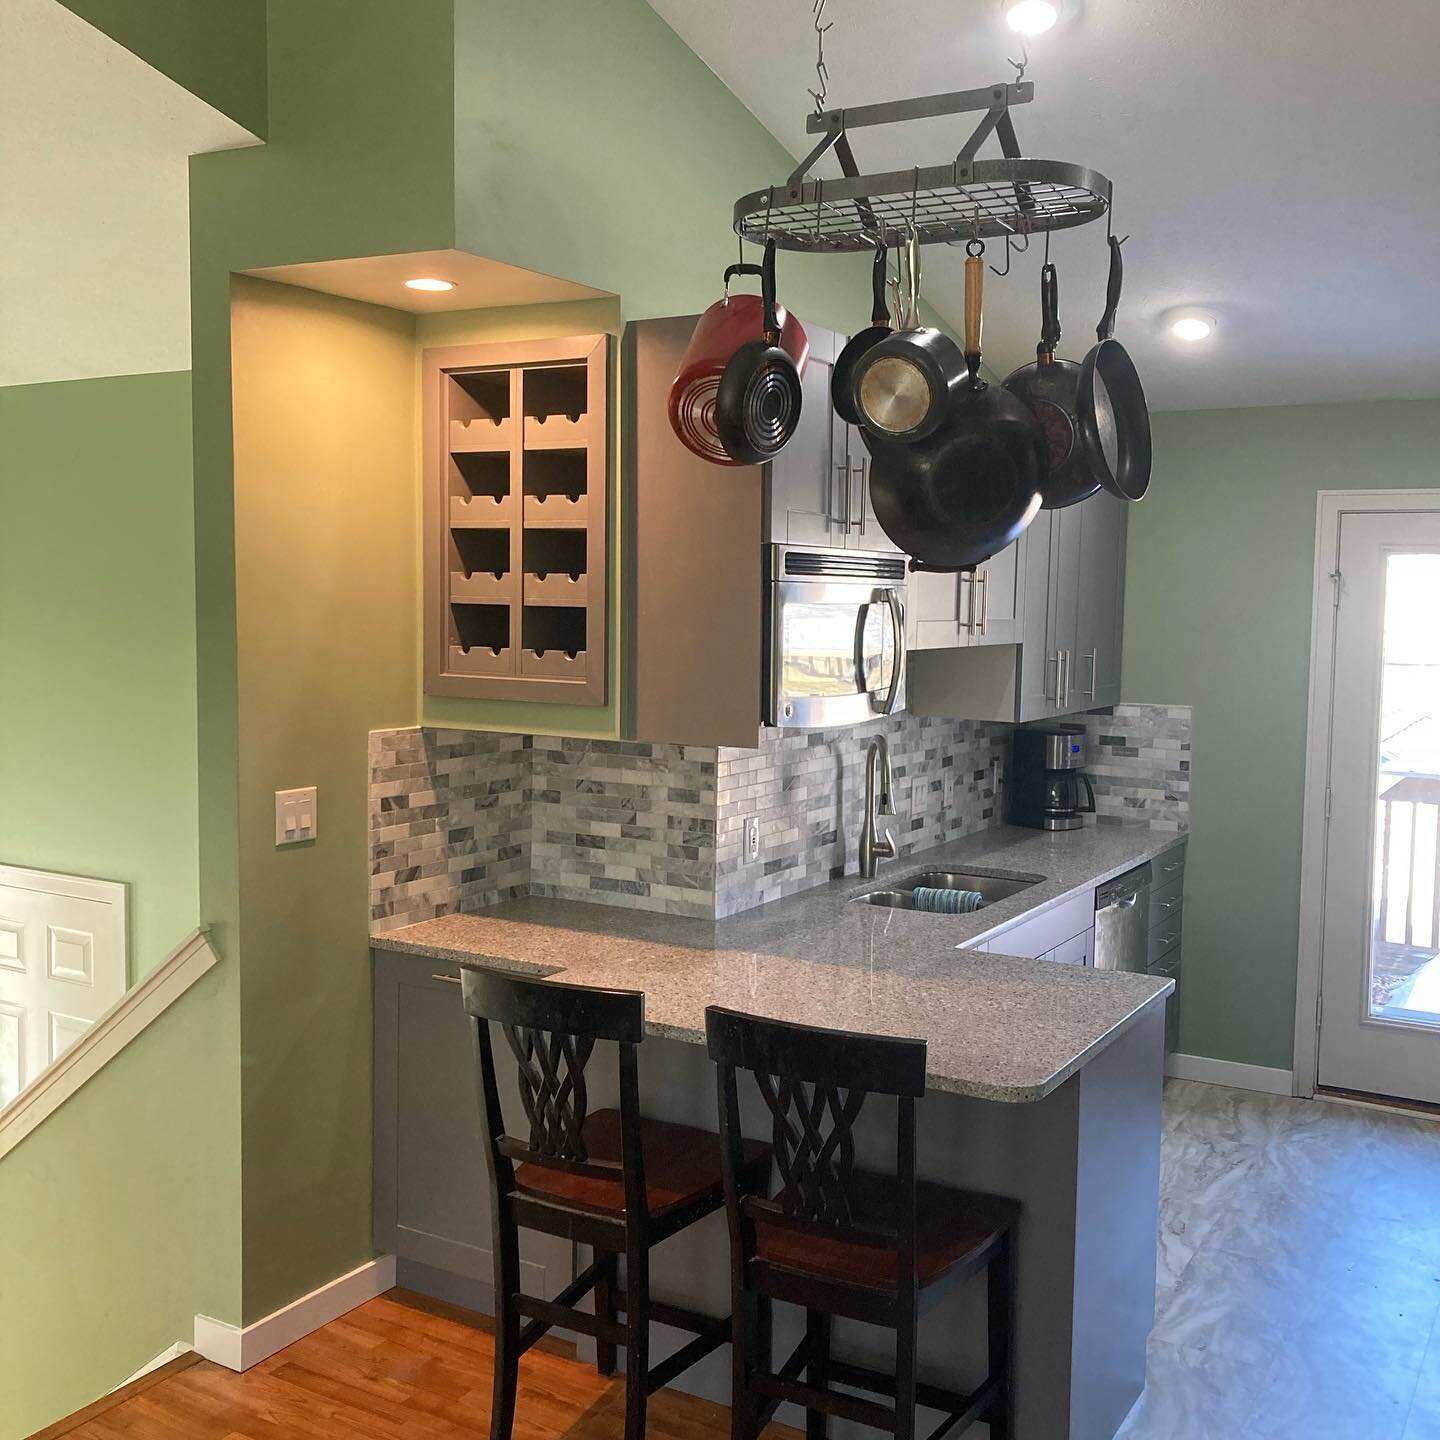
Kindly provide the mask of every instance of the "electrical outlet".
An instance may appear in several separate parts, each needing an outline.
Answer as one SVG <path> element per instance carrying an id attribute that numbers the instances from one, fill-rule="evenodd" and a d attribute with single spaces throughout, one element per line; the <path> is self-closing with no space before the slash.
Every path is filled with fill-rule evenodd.
<path id="1" fill-rule="evenodd" d="M 948 766 L 942 772 L 942 798 L 943 808 L 948 811 L 952 811 L 955 805 L 956 785 L 956 775 L 954 766 Z"/>
<path id="2" fill-rule="evenodd" d="M 275 843 L 277 847 L 313 841 L 318 835 L 317 787 L 275 791 Z"/>
<path id="3" fill-rule="evenodd" d="M 753 863 L 759 859 L 761 846 L 760 820 L 758 816 L 749 816 L 743 820 L 743 839 L 742 843 L 744 863 Z"/>

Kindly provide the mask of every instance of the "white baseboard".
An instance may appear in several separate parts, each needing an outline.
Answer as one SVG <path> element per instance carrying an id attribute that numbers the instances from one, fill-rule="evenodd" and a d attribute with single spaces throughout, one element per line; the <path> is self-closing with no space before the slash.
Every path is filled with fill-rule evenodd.
<path id="1" fill-rule="evenodd" d="M 178 1340 L 114 1388 L 118 1390 L 141 1379 L 173 1360 L 191 1351 L 193 1347 Z"/>
<path id="2" fill-rule="evenodd" d="M 1166 1059 L 1166 1073 L 1172 1077 L 1271 1094 L 1289 1096 L 1293 1094 L 1293 1071 L 1228 1061 L 1208 1057 L 1174 1053 Z"/>
<path id="3" fill-rule="evenodd" d="M 237 1372 L 246 1370 L 363 1303 L 395 1286 L 396 1265 L 395 1256 L 381 1256 L 360 1266 L 243 1329 L 199 1314 L 195 1318 L 194 1349 L 205 1358 Z"/>

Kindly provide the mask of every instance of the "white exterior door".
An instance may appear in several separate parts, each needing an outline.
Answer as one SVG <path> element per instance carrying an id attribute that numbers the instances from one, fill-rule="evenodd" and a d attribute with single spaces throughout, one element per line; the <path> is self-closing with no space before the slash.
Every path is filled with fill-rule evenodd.
<path id="1" fill-rule="evenodd" d="M 1321 1086 L 1440 1103 L 1440 624 L 1440 510 L 1345 513 L 1340 516 L 1332 667 L 1329 695 L 1328 812 L 1323 877 L 1318 1080 Z"/>
<path id="2" fill-rule="evenodd" d="M 125 893 L 123 885 L 0 866 L 0 1106 L 7 1104 L 124 995 L 127 987 Z"/>

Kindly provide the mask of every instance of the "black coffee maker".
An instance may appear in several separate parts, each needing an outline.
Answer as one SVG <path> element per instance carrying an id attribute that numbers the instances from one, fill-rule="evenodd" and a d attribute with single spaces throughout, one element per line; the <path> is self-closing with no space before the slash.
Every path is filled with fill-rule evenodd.
<path id="1" fill-rule="evenodd" d="M 1009 822 L 1013 824 L 1054 831 L 1079 829 L 1083 824 L 1083 815 L 1095 813 L 1095 797 L 1089 778 L 1084 772 L 1084 732 L 1081 726 L 1055 725 L 1017 728 L 1013 733 L 1012 761 L 1007 784 Z"/>

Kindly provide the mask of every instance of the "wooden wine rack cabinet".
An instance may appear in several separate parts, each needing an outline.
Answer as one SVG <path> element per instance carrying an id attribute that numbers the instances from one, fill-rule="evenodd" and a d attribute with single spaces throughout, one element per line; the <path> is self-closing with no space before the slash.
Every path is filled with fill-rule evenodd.
<path id="1" fill-rule="evenodd" d="M 608 336 L 586 335 L 561 339 L 430 349 L 424 352 L 425 584 L 425 692 L 481 699 L 522 699 L 603 705 L 606 697 L 607 390 Z"/>

